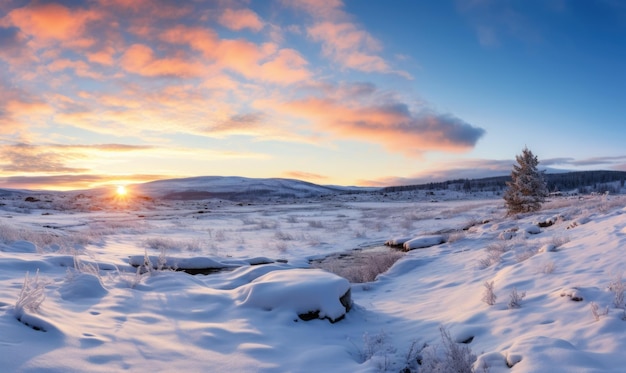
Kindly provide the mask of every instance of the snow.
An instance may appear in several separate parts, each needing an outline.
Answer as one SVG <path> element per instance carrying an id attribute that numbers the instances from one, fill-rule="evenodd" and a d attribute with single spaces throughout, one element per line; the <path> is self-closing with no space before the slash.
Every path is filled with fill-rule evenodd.
<path id="1" fill-rule="evenodd" d="M 342 194 L 328 199 L 311 198 L 243 205 L 221 200 L 185 201 L 145 200 L 115 204 L 95 198 L 77 201 L 60 194 L 48 196 L 53 202 L 27 203 L 20 194 L 1 196 L 0 218 L 0 370 L 8 372 L 214 371 L 315 372 L 398 372 L 405 368 L 420 372 L 417 356 L 442 343 L 440 328 L 449 332 L 454 343 L 464 343 L 477 357 L 474 367 L 480 372 L 486 364 L 489 372 L 623 372 L 626 344 L 622 273 L 626 267 L 623 255 L 626 238 L 626 197 L 617 195 L 568 199 L 562 196 L 545 203 L 541 211 L 507 217 L 502 199 L 473 199 L 442 193 L 433 204 L 430 196 L 382 201 L 376 193 L 353 200 Z M 359 284 L 309 266 L 309 259 L 388 245 L 411 243 L 438 242 L 407 253 L 375 281 Z M 483 302 L 484 283 L 493 281 L 496 300 L 493 307 Z M 224 269 L 209 275 L 193 275 L 175 270 L 183 267 Z M 512 291 L 526 294 L 517 308 L 508 308 Z M 339 299 L 350 290 L 353 303 L 349 313 Z M 317 312 L 315 320 L 305 321 L 299 316 Z M 598 305 L 597 319 L 592 313 L 593 304 Z M 147 256 L 152 265 L 141 268 Z"/>

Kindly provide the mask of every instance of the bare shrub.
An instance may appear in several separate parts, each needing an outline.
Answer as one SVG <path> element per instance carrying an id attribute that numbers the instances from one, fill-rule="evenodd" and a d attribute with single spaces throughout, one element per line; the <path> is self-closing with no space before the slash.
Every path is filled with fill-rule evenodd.
<path id="1" fill-rule="evenodd" d="M 420 372 L 439 373 L 471 373 L 474 371 L 472 367 L 476 359 L 476 355 L 472 353 L 471 348 L 466 344 L 455 343 L 447 330 L 442 327 L 440 328 L 443 350 L 440 354 L 436 347 L 424 348 Z"/>
<path id="2" fill-rule="evenodd" d="M 215 241 L 225 241 L 226 239 L 226 234 L 224 230 L 217 230 L 214 235 L 214 237 L 213 237 Z"/>
<path id="3" fill-rule="evenodd" d="M 539 249 L 526 247 L 516 251 L 515 258 L 518 263 L 520 263 L 532 257 L 537 254 L 538 250 Z"/>
<path id="4" fill-rule="evenodd" d="M 519 293 L 516 288 L 513 288 L 513 289 L 509 295 L 509 300 L 508 305 L 507 305 L 509 309 L 516 309 L 521 307 L 521 303 L 523 299 L 524 299 L 526 295 L 525 291 Z"/>
<path id="5" fill-rule="evenodd" d="M 553 245 L 556 249 L 557 248 L 569 242 L 570 240 L 570 238 L 569 237 L 561 236 L 553 235 L 555 236 L 552 236 L 549 242 L 549 244 Z"/>
<path id="6" fill-rule="evenodd" d="M 445 235 L 445 242 L 452 243 L 454 243 L 465 238 L 466 237 L 466 233 L 463 231 L 456 231 Z"/>
<path id="7" fill-rule="evenodd" d="M 197 239 L 181 240 L 177 240 L 169 238 L 163 237 L 152 237 L 144 240 L 143 243 L 147 248 L 156 250 L 161 251 L 182 251 L 197 252 L 202 250 L 205 245 L 201 240 Z"/>
<path id="8" fill-rule="evenodd" d="M 74 266 L 75 270 L 81 273 L 84 273 L 91 274 L 99 278 L 100 278 L 100 272 L 97 264 L 87 263 L 82 261 L 79 256 L 77 252 L 74 252 L 73 258 L 74 260 Z"/>
<path id="9" fill-rule="evenodd" d="M 312 263 L 313 267 L 323 269 L 336 274 L 347 279 L 352 283 L 362 283 L 374 281 L 378 275 L 385 272 L 400 258 L 405 254 L 395 251 L 377 253 L 372 255 L 363 256 L 360 260 L 355 260 L 350 263 L 338 258 L 328 258 L 322 262 Z"/>
<path id="10" fill-rule="evenodd" d="M 310 228 L 314 228 L 319 229 L 324 228 L 324 223 L 318 220 L 311 220 L 307 222 L 307 223 Z"/>
<path id="11" fill-rule="evenodd" d="M 608 315 L 609 310 L 607 305 L 607 307 L 601 311 L 597 303 L 593 302 L 590 302 L 590 307 L 593 318 L 594 316 L 595 321 L 599 321 L 602 316 L 604 316 Z"/>
<path id="12" fill-rule="evenodd" d="M 483 292 L 482 299 L 482 301 L 491 306 L 495 305 L 497 297 L 495 293 L 494 292 L 494 281 L 489 282 L 485 281 L 483 285 L 485 288 Z"/>
<path id="13" fill-rule="evenodd" d="M 287 252 L 288 251 L 288 247 L 286 243 L 282 241 L 276 244 L 276 248 L 279 253 L 283 254 Z"/>
<path id="14" fill-rule="evenodd" d="M 27 229 L 10 225 L 0 224 L 0 242 L 7 244 L 22 240 L 30 242 L 34 244 L 38 252 L 43 252 L 50 248 L 56 252 L 66 252 L 70 253 L 74 251 L 76 246 L 83 246 L 94 241 L 89 233 L 78 233 L 74 232 L 69 234 L 65 234 L 57 230 L 49 229 L 44 230 L 32 229 Z"/>
<path id="15" fill-rule="evenodd" d="M 29 272 L 26 273 L 23 285 L 15 305 L 15 315 L 18 320 L 21 320 L 22 316 L 28 311 L 32 312 L 37 311 L 45 299 L 45 284 L 39 277 L 39 270 L 37 270 L 35 277 L 31 279 L 29 276 Z"/>
<path id="16" fill-rule="evenodd" d="M 620 274 L 615 275 L 610 284 L 609 289 L 614 295 L 613 301 L 613 305 L 617 308 L 624 309 L 625 307 L 625 298 L 624 294 L 626 289 L 626 284 L 624 284 L 622 277 L 622 273 L 618 273 Z"/>
<path id="17" fill-rule="evenodd" d="M 501 258 L 502 254 L 509 250 L 508 246 L 502 242 L 498 242 L 500 243 L 495 243 L 488 245 L 485 249 L 487 253 L 487 257 L 479 259 L 478 269 L 484 269 L 496 264 L 500 263 L 502 259 Z"/>
<path id="18" fill-rule="evenodd" d="M 278 230 L 280 231 L 276 231 L 274 235 L 276 239 L 280 240 L 281 241 L 290 241 L 294 240 L 294 238 L 291 234 Z"/>

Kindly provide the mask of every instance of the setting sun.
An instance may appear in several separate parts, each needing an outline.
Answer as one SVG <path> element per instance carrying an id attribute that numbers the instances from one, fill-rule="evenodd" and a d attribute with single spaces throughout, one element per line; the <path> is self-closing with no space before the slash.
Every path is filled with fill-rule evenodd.
<path id="1" fill-rule="evenodd" d="M 128 192 L 125 186 L 121 185 L 119 186 L 118 186 L 116 190 L 116 194 L 119 196 L 126 196 Z"/>

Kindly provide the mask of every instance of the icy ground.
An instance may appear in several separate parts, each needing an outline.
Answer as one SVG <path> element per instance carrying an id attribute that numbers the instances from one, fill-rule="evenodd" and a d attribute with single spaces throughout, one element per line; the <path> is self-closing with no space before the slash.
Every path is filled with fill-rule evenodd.
<path id="1" fill-rule="evenodd" d="M 626 246 L 626 199 L 618 195 L 552 199 L 539 213 L 506 217 L 502 199 L 430 201 L 318 200 L 250 205 L 220 201 L 168 202 L 147 200 L 135 204 L 117 200 L 87 211 L 76 206 L 61 212 L 62 202 L 31 203 L 5 196 L 0 207 L 0 372 L 173 372 L 404 372 L 450 371 L 451 354 L 469 360 L 477 372 L 623 372 L 626 365 L 626 320 L 622 274 L 626 266 L 623 250 Z M 351 284 L 343 278 L 311 267 L 308 260 L 359 248 L 378 247 L 388 241 L 402 242 L 413 239 L 412 249 L 373 282 Z M 171 264 L 214 263 L 228 270 L 204 276 L 166 269 Z M 347 314 L 339 299 L 351 287 L 353 306 Z M 151 258 L 151 266 L 131 267 L 129 257 Z M 310 311 L 319 311 L 310 322 L 298 317 Z"/>

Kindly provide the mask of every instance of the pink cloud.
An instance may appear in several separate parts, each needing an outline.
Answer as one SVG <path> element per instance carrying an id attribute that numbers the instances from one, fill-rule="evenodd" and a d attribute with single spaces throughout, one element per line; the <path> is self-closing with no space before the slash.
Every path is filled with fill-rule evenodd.
<path id="1" fill-rule="evenodd" d="M 124 53 L 120 61 L 121 65 L 126 71 L 140 75 L 152 77 L 157 76 L 167 76 L 190 77 L 201 75 L 203 68 L 199 63 L 176 57 L 159 58 L 155 56 L 153 51 L 149 46 L 141 44 L 133 44 Z"/>
<path id="2" fill-rule="evenodd" d="M 309 120 L 315 125 L 318 130 L 346 139 L 360 139 L 382 145 L 391 151 L 403 153 L 408 156 L 420 156 L 427 151 L 461 152 L 471 149 L 483 134 L 484 130 L 470 125 L 455 117 L 448 115 L 443 115 L 428 111 L 424 111 L 416 114 L 410 112 L 406 105 L 396 102 L 368 105 L 340 100 L 312 98 L 290 101 L 279 105 L 278 110 L 293 116 Z"/>
<path id="3" fill-rule="evenodd" d="M 290 84 L 311 79 L 311 72 L 305 67 L 308 63 L 298 52 L 292 49 L 281 49 L 272 59 L 266 62 L 261 65 L 261 79 L 275 83 Z"/>
<path id="4" fill-rule="evenodd" d="M 86 53 L 85 56 L 87 57 L 88 61 L 96 63 L 107 66 L 112 66 L 114 63 L 114 57 L 115 51 L 113 47 L 108 47 L 98 51 Z"/>
<path id="5" fill-rule="evenodd" d="M 77 43 L 84 46 L 91 43 L 88 39 L 80 37 L 84 30 L 87 23 L 94 20 L 101 18 L 101 14 L 96 11 L 83 9 L 71 10 L 65 6 L 53 3 L 41 4 L 31 5 L 12 10 L 0 22 L 0 24 L 18 27 L 24 33 L 35 38 L 36 40 L 47 41 L 53 40 Z"/>
<path id="6" fill-rule="evenodd" d="M 194 50 L 202 52 L 205 57 L 210 58 L 215 58 L 217 54 L 216 50 L 219 45 L 219 39 L 216 33 L 212 30 L 206 28 L 194 27 L 189 27 L 181 25 L 177 25 L 162 32 L 159 36 L 160 40 L 173 44 L 187 44 Z"/>
<path id="7" fill-rule="evenodd" d="M 236 10 L 230 9 L 226 9 L 219 18 L 219 23 L 223 26 L 235 31 L 239 31 L 248 28 L 253 31 L 260 31 L 264 26 L 264 24 L 256 13 L 249 9 L 242 9 Z"/>
<path id="8" fill-rule="evenodd" d="M 364 72 L 391 73 L 401 75 L 408 79 L 413 79 L 407 72 L 394 70 L 384 58 L 379 55 L 382 50 L 382 44 L 364 29 L 351 21 L 351 17 L 343 10 L 343 2 L 338 0 L 328 1 L 299 0 L 291 2 L 285 1 L 285 5 L 302 10 L 313 16 L 315 23 L 307 28 L 307 33 L 312 40 L 321 43 L 323 55 L 344 67 Z"/>

